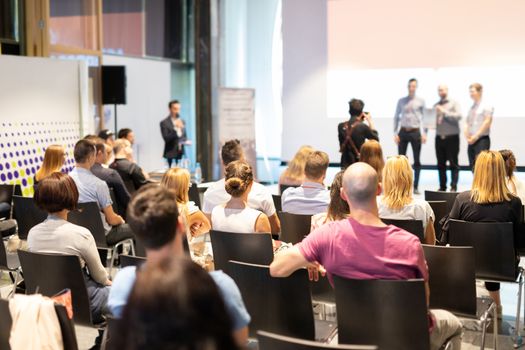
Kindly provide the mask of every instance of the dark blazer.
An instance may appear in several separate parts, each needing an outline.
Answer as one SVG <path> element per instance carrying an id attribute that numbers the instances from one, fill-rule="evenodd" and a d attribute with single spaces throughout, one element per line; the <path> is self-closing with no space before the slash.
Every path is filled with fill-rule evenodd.
<path id="1" fill-rule="evenodd" d="M 183 155 L 184 151 L 184 147 L 181 143 L 186 140 L 186 131 L 184 127 L 182 137 L 178 136 L 174 128 L 173 121 L 170 115 L 161 121 L 160 126 L 162 136 L 165 142 L 163 157 L 170 159 L 175 158 L 179 158 Z"/>
<path id="2" fill-rule="evenodd" d="M 100 163 L 95 163 L 91 169 L 92 173 L 99 178 L 107 183 L 108 187 L 113 188 L 118 209 L 121 209 L 118 214 L 124 217 L 126 212 L 127 207 L 130 200 L 130 194 L 127 189 L 119 173 L 114 169 L 108 168 L 104 168 Z"/>

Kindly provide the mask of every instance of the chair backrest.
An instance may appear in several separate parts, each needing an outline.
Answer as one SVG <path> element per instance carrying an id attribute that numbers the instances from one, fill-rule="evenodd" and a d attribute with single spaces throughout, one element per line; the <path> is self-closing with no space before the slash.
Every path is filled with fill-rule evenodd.
<path id="1" fill-rule="evenodd" d="M 449 213 L 448 209 L 448 205 L 446 201 L 428 201 L 428 202 L 432 209 L 434 213 L 435 218 L 434 222 L 434 226 L 436 237 L 440 242 L 442 239 L 441 235 L 442 231 L 442 226 L 440 223 L 441 219 L 445 217 Z"/>
<path id="2" fill-rule="evenodd" d="M 353 280 L 334 276 L 339 344 L 369 344 L 376 345 L 381 349 L 398 350 L 413 349 L 424 350 L 430 347 L 424 280 Z"/>
<path id="3" fill-rule="evenodd" d="M 85 203 L 79 203 L 77 209 L 68 213 L 68 221 L 74 224 L 87 228 L 91 233 L 94 237 L 97 247 L 106 248 L 107 244 L 104 228 L 101 215 L 100 210 L 97 203 L 93 202 L 87 202 Z"/>
<path id="4" fill-rule="evenodd" d="M 4 242 L 0 241 L 0 270 L 10 270 L 11 267 L 7 265 L 9 265 L 7 259 L 7 255 L 6 246 L 2 243 Z M 1 346 L 0 348 L 1 350 Z"/>
<path id="5" fill-rule="evenodd" d="M 384 223 L 388 225 L 393 225 L 413 234 L 417 236 L 421 242 L 424 242 L 425 233 L 424 232 L 423 222 L 420 220 L 402 220 L 386 219 L 380 218 Z"/>
<path id="6" fill-rule="evenodd" d="M 4 202 L 7 203 L 11 205 L 12 203 L 12 198 L 14 194 L 14 185 L 12 184 L 0 184 L 0 202 Z"/>
<path id="7" fill-rule="evenodd" d="M 222 270 L 227 273 L 229 268 L 228 261 L 233 260 L 262 265 L 269 265 L 273 260 L 273 248 L 271 235 L 266 233 L 232 233 L 212 230 L 210 233 L 215 267 L 216 270 Z"/>
<path id="8" fill-rule="evenodd" d="M 444 309 L 459 314 L 470 317 L 475 317 L 477 309 L 476 301 L 475 268 L 475 253 L 473 247 L 450 247 L 423 245 L 424 252 L 429 271 L 430 303 L 429 307 L 435 309 Z"/>
<path id="9" fill-rule="evenodd" d="M 64 350 L 77 350 L 78 346 L 74 327 L 71 321 L 67 316 L 67 312 L 64 306 L 59 304 L 54 304 L 62 334 Z M 11 349 L 9 342 L 12 325 L 12 319 L 9 308 L 9 300 L 4 299 L 0 299 L 0 316 L 0 349 L 8 350 Z"/>
<path id="10" fill-rule="evenodd" d="M 279 186 L 279 191 L 281 195 L 286 189 L 291 188 L 295 188 L 300 186 L 293 185 L 289 185 L 281 184 Z"/>
<path id="11" fill-rule="evenodd" d="M 509 222 L 505 223 L 499 222 L 469 222 L 451 219 L 449 223 L 449 236 L 448 241 L 451 246 L 473 246 L 475 251 L 476 278 L 492 281 L 515 281 L 518 273 L 516 259 L 513 228 L 513 224 Z"/>
<path id="12" fill-rule="evenodd" d="M 189 200 L 194 202 L 197 207 L 202 208 L 201 205 L 200 195 L 199 191 L 198 186 L 196 183 L 192 183 L 190 188 L 189 191 Z"/>
<path id="13" fill-rule="evenodd" d="M 281 195 L 272 194 L 272 197 L 273 201 L 276 211 L 277 212 L 281 212 L 282 210 Z"/>
<path id="14" fill-rule="evenodd" d="M 47 254 L 18 250 L 18 253 L 26 286 L 26 293 L 29 294 L 39 293 L 46 296 L 52 296 L 66 289 L 70 289 L 72 293 L 72 298 L 74 317 L 74 322 L 81 325 L 92 326 L 92 322 L 89 299 L 83 273 L 81 269 L 79 258 L 77 256 L 67 255 Z"/>
<path id="15" fill-rule="evenodd" d="M 129 266 L 132 266 L 139 267 L 146 262 L 146 258 L 142 257 L 126 255 L 121 254 L 119 257 L 120 260 L 120 264 L 122 268 Z"/>
<path id="16" fill-rule="evenodd" d="M 318 342 L 299 339 L 280 335 L 263 331 L 257 331 L 257 337 L 260 350 L 316 350 L 329 349 L 352 350 L 376 350 L 377 346 L 344 345 L 331 345 Z"/>
<path id="17" fill-rule="evenodd" d="M 121 216 L 125 219 L 126 217 L 126 208 L 122 208 L 117 200 L 117 199 L 114 188 L 113 187 L 109 187 L 110 196 L 112 201 L 112 207 L 115 213 L 116 213 Z"/>
<path id="18" fill-rule="evenodd" d="M 307 269 L 302 269 L 295 272 L 287 278 L 274 278 L 270 276 L 268 266 L 249 264 L 230 260 L 230 275 L 238 286 L 248 311 L 251 317 L 250 333 L 253 337 L 258 329 L 277 333 L 282 335 L 295 337 L 310 340 L 315 340 L 315 328 Z"/>
<path id="19" fill-rule="evenodd" d="M 455 192 L 435 191 L 431 191 L 425 190 L 425 200 L 428 201 L 446 201 L 447 203 L 447 213 L 451 212 L 452 207 L 459 192 Z"/>
<path id="20" fill-rule="evenodd" d="M 281 224 L 281 231 L 280 240 L 284 242 L 291 243 L 295 244 L 301 241 L 310 233 L 311 225 L 311 215 L 305 215 L 295 214 L 284 212 L 278 212 Z"/>
<path id="21" fill-rule="evenodd" d="M 40 223 L 44 221 L 47 217 L 47 213 L 37 207 L 35 202 L 32 197 L 24 197 L 15 195 L 13 198 L 13 216 L 17 222 L 19 239 L 26 240 L 30 229 Z"/>

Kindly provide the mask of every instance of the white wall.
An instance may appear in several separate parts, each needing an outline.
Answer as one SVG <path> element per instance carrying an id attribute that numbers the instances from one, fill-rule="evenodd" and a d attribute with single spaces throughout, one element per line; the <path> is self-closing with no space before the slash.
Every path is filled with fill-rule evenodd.
<path id="1" fill-rule="evenodd" d="M 135 135 L 135 158 L 140 166 L 146 171 L 158 170 L 167 166 L 163 158 L 164 141 L 161 136 L 159 122 L 169 114 L 167 105 L 171 98 L 171 72 L 170 63 L 156 60 L 124 57 L 120 56 L 104 55 L 103 59 L 104 65 L 126 65 L 127 93 L 127 104 L 118 106 L 117 115 L 118 129 L 126 127 L 131 128 Z M 109 120 L 108 128 L 113 129 L 113 121 Z M 114 106 L 106 106 L 107 110 L 112 111 Z"/>

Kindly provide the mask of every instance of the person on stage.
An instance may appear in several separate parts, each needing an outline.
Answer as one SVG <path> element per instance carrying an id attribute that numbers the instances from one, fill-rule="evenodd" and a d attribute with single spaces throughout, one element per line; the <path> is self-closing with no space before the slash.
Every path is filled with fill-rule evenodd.
<path id="1" fill-rule="evenodd" d="M 398 147 L 398 155 L 406 155 L 409 142 L 412 148 L 414 161 L 413 167 L 414 169 L 414 194 L 419 194 L 418 186 L 421 167 L 420 158 L 421 145 L 426 143 L 426 129 L 423 128 L 423 113 L 425 106 L 425 100 L 416 96 L 416 92 L 418 84 L 417 80 L 413 78 L 408 81 L 408 96 L 399 99 L 397 105 L 394 117 L 394 140 Z"/>
<path id="2" fill-rule="evenodd" d="M 440 99 L 434 106 L 436 113 L 436 131 L 435 148 L 439 174 L 439 182 L 440 184 L 439 191 L 446 191 L 447 180 L 446 167 L 448 161 L 450 165 L 451 175 L 450 190 L 456 193 L 459 173 L 459 166 L 458 161 L 460 138 L 459 136 L 460 132 L 459 122 L 462 116 L 459 104 L 448 97 L 448 88 L 445 84 L 438 87 L 438 94 Z"/>
<path id="3" fill-rule="evenodd" d="M 163 155 L 166 159 L 168 163 L 168 167 L 171 168 L 172 162 L 176 162 L 182 158 L 184 154 L 184 145 L 188 143 L 187 139 L 185 123 L 180 117 L 181 103 L 177 100 L 169 101 L 169 107 L 170 115 L 160 122 L 161 133 L 165 142 L 164 153 Z"/>
<path id="4" fill-rule="evenodd" d="M 371 139 L 379 141 L 377 129 L 375 130 L 371 115 L 363 112 L 364 106 L 364 101 L 357 99 L 352 99 L 349 103 L 349 110 L 350 118 L 348 121 L 340 123 L 338 126 L 338 137 L 340 146 L 341 158 L 341 169 L 345 169 L 350 165 L 358 161 L 359 161 L 359 151 L 366 140 Z"/>
<path id="5" fill-rule="evenodd" d="M 473 172 L 476 157 L 481 151 L 490 149 L 490 128 L 492 123 L 494 108 L 486 104 L 482 99 L 483 88 L 481 84 L 477 83 L 473 83 L 469 87 L 470 96 L 474 102 L 467 116 L 464 133 L 468 143 L 468 155 L 470 168 Z"/>

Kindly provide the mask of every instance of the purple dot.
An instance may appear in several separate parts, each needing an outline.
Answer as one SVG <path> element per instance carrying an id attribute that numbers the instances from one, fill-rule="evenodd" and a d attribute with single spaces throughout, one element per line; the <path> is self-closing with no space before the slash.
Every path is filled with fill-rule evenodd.
<path id="1" fill-rule="evenodd" d="M 17 157 L 18 157 L 20 153 L 17 151 L 15 153 Z"/>
<path id="2" fill-rule="evenodd" d="M 32 167 L 31 169 L 31 173 L 34 174 L 35 174 L 36 170 L 35 171 L 35 167 Z"/>
<path id="3" fill-rule="evenodd" d="M 0 147 L 2 147 L 3 149 L 4 145 L 3 143 L 2 143 L 0 143 Z"/>
<path id="4" fill-rule="evenodd" d="M 36 153 L 36 149 L 33 149 L 33 153 L 35 154 Z"/>
<path id="5" fill-rule="evenodd" d="M 23 186 L 27 186 L 27 181 L 24 177 L 24 179 L 22 179 L 22 184 Z"/>
<path id="6" fill-rule="evenodd" d="M 5 168 L 8 169 L 10 169 L 10 164 L 6 162 L 5 164 Z"/>
<path id="7" fill-rule="evenodd" d="M 19 175 L 18 171 L 15 170 L 14 173 L 14 177 L 17 178 L 19 177 Z"/>
<path id="8" fill-rule="evenodd" d="M 6 159 L 7 158 L 7 154 L 5 153 L 3 153 L 3 158 Z"/>
<path id="9" fill-rule="evenodd" d="M 7 174 L 8 179 L 11 180 L 12 180 L 13 176 L 10 172 Z"/>
<path id="10" fill-rule="evenodd" d="M 15 141 L 13 145 L 16 146 L 17 146 L 17 143 Z"/>
<path id="11" fill-rule="evenodd" d="M 20 159 L 18 162 L 18 166 L 22 166 L 22 162 Z"/>
<path id="12" fill-rule="evenodd" d="M 33 164 L 33 159 L 29 159 L 30 164 Z"/>
<path id="13" fill-rule="evenodd" d="M 6 179 L 6 175 L 5 174 L 1 174 L 0 177 L 0 178 L 3 183 Z"/>
<path id="14" fill-rule="evenodd" d="M 40 161 L 43 161 L 43 156 L 41 156 L 39 157 Z"/>
<path id="15" fill-rule="evenodd" d="M 7 144 L 7 147 L 11 147 L 9 141 Z M 7 135 L 6 134 L 6 136 L 7 136 Z"/>
<path id="16" fill-rule="evenodd" d="M 10 152 L 9 155 L 12 159 L 13 156 L 13 152 Z"/>
<path id="17" fill-rule="evenodd" d="M 38 157 L 35 157 L 34 160 L 36 162 L 38 162 Z"/>
<path id="18" fill-rule="evenodd" d="M 24 155 L 25 155 L 25 151 L 22 151 L 21 154 Z"/>
<path id="19" fill-rule="evenodd" d="M 0 171 L 2 171 L 4 167 L 2 166 L 4 165 L 0 164 Z"/>
<path id="20" fill-rule="evenodd" d="M 27 159 L 24 159 L 24 165 L 27 165 L 28 163 Z"/>

